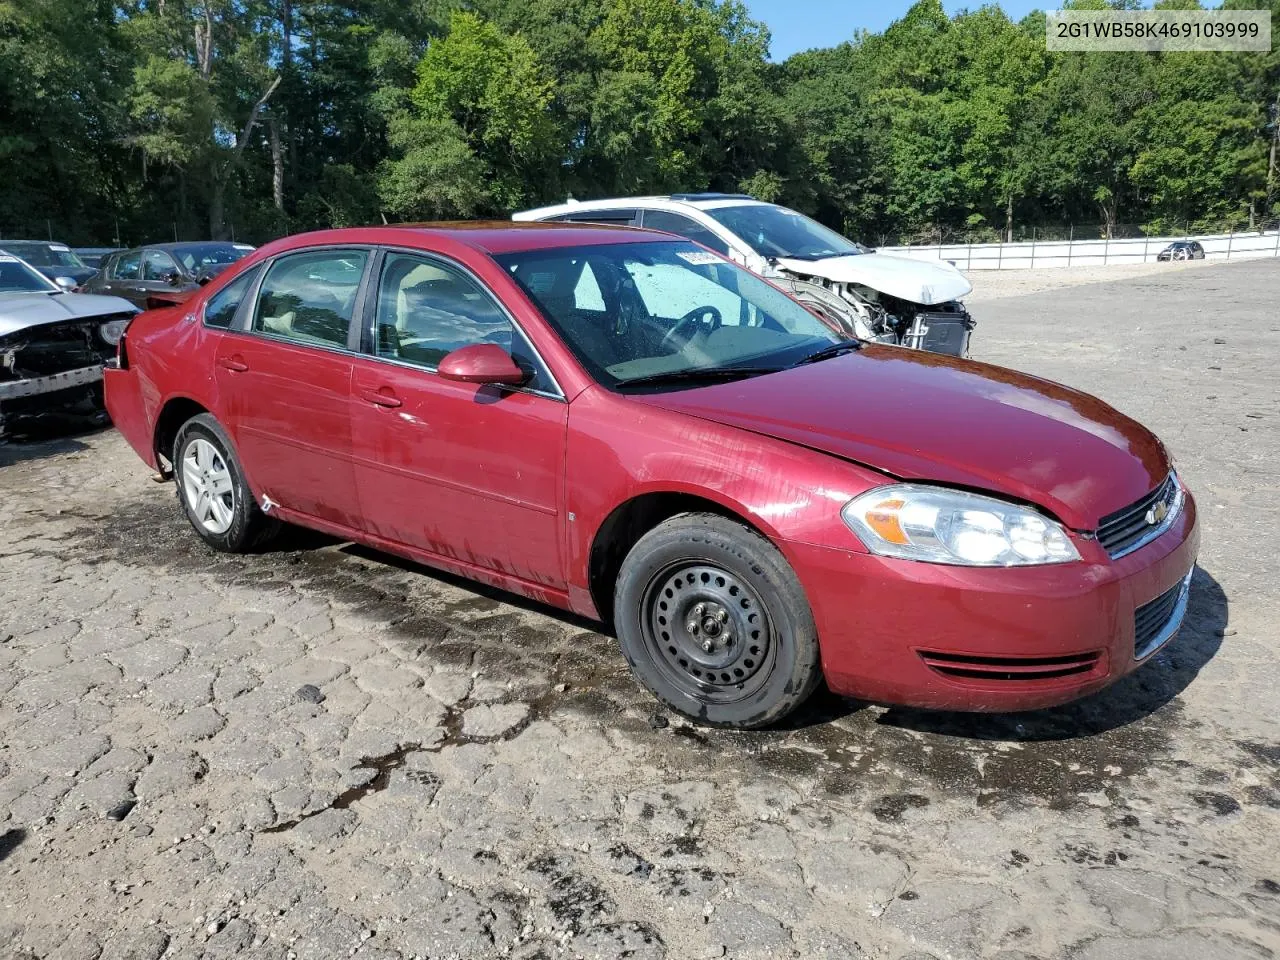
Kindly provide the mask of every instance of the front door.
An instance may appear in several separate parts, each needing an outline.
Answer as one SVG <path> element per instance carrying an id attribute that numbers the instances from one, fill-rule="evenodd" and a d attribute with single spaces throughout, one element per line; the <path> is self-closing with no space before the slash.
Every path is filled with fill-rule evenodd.
<path id="1" fill-rule="evenodd" d="M 370 354 L 356 360 L 352 384 L 352 434 L 358 487 L 367 528 L 372 534 L 470 566 L 494 571 L 534 584 L 563 589 L 565 581 L 561 552 L 563 468 L 567 407 L 545 367 L 495 298 L 458 265 L 422 255 L 388 252 L 381 266 L 378 291 L 373 303 Z M 457 347 L 483 342 L 498 343 L 532 374 L 529 383 L 518 389 L 461 383 L 440 378 L 434 370 L 442 357 Z"/>
<path id="2" fill-rule="evenodd" d="M 222 410 L 256 495 L 289 510 L 355 530 L 360 524 L 351 453 L 350 392 L 353 354 L 348 348 L 348 331 L 362 288 L 369 250 L 325 249 L 282 256 L 269 265 L 254 302 L 217 346 L 215 368 Z"/>

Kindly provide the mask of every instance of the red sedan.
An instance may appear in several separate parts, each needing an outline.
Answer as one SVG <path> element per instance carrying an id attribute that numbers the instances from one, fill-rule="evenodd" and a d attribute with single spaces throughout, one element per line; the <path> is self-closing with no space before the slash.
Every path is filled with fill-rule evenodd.
<path id="1" fill-rule="evenodd" d="M 216 550 L 249 551 L 284 521 L 319 529 L 611 623 L 638 678 L 669 706 L 709 724 L 755 728 L 783 718 L 824 679 L 835 692 L 876 701 L 968 710 L 1015 710 L 1058 704 L 1097 690 L 1138 667 L 1174 635 L 1184 615 L 1198 541 L 1195 505 L 1153 434 L 1093 397 L 999 367 L 845 339 L 766 281 L 691 243 L 655 232 L 598 226 L 501 223 L 349 229 L 291 237 L 258 250 L 181 306 L 142 314 L 131 323 L 106 378 L 106 403 L 117 426 L 148 465 L 175 477 L 180 505 L 197 533 Z"/>

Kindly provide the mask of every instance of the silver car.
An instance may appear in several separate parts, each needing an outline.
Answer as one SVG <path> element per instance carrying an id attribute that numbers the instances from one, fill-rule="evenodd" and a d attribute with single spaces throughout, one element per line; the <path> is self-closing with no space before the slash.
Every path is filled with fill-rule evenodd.
<path id="1" fill-rule="evenodd" d="M 0 253 L 0 438 L 13 431 L 14 426 L 27 418 L 69 413 L 102 416 L 102 367 L 112 357 L 125 327 L 138 310 L 127 301 L 116 297 L 70 293 L 12 254 Z"/>

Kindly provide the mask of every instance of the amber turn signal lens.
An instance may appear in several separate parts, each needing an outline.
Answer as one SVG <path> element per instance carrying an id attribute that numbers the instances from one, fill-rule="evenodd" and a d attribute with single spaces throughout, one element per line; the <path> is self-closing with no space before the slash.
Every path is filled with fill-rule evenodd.
<path id="1" fill-rule="evenodd" d="M 868 510 L 864 515 L 865 523 L 887 542 L 906 545 L 909 540 L 899 521 L 899 512 L 906 502 L 901 499 L 886 499 Z"/>

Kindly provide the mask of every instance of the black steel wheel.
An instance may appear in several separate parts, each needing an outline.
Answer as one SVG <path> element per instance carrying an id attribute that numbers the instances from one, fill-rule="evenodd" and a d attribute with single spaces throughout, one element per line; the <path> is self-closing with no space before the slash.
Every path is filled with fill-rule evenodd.
<path id="1" fill-rule="evenodd" d="M 766 609 L 756 592 L 726 568 L 715 564 L 676 562 L 654 576 L 642 602 L 647 621 L 644 635 L 655 662 L 675 683 L 692 683 L 704 697 L 727 703 L 753 695 L 767 678 L 769 662 L 774 652 L 773 632 Z"/>
<path id="2" fill-rule="evenodd" d="M 774 546 L 754 531 L 728 518 L 706 514 L 683 514 L 660 524 L 640 539 L 625 559 L 615 592 L 615 620 L 622 649 L 640 680 L 671 708 L 709 725 L 750 728 L 775 723 L 805 700 L 820 679 L 817 637 L 812 615 L 795 574 Z"/>

